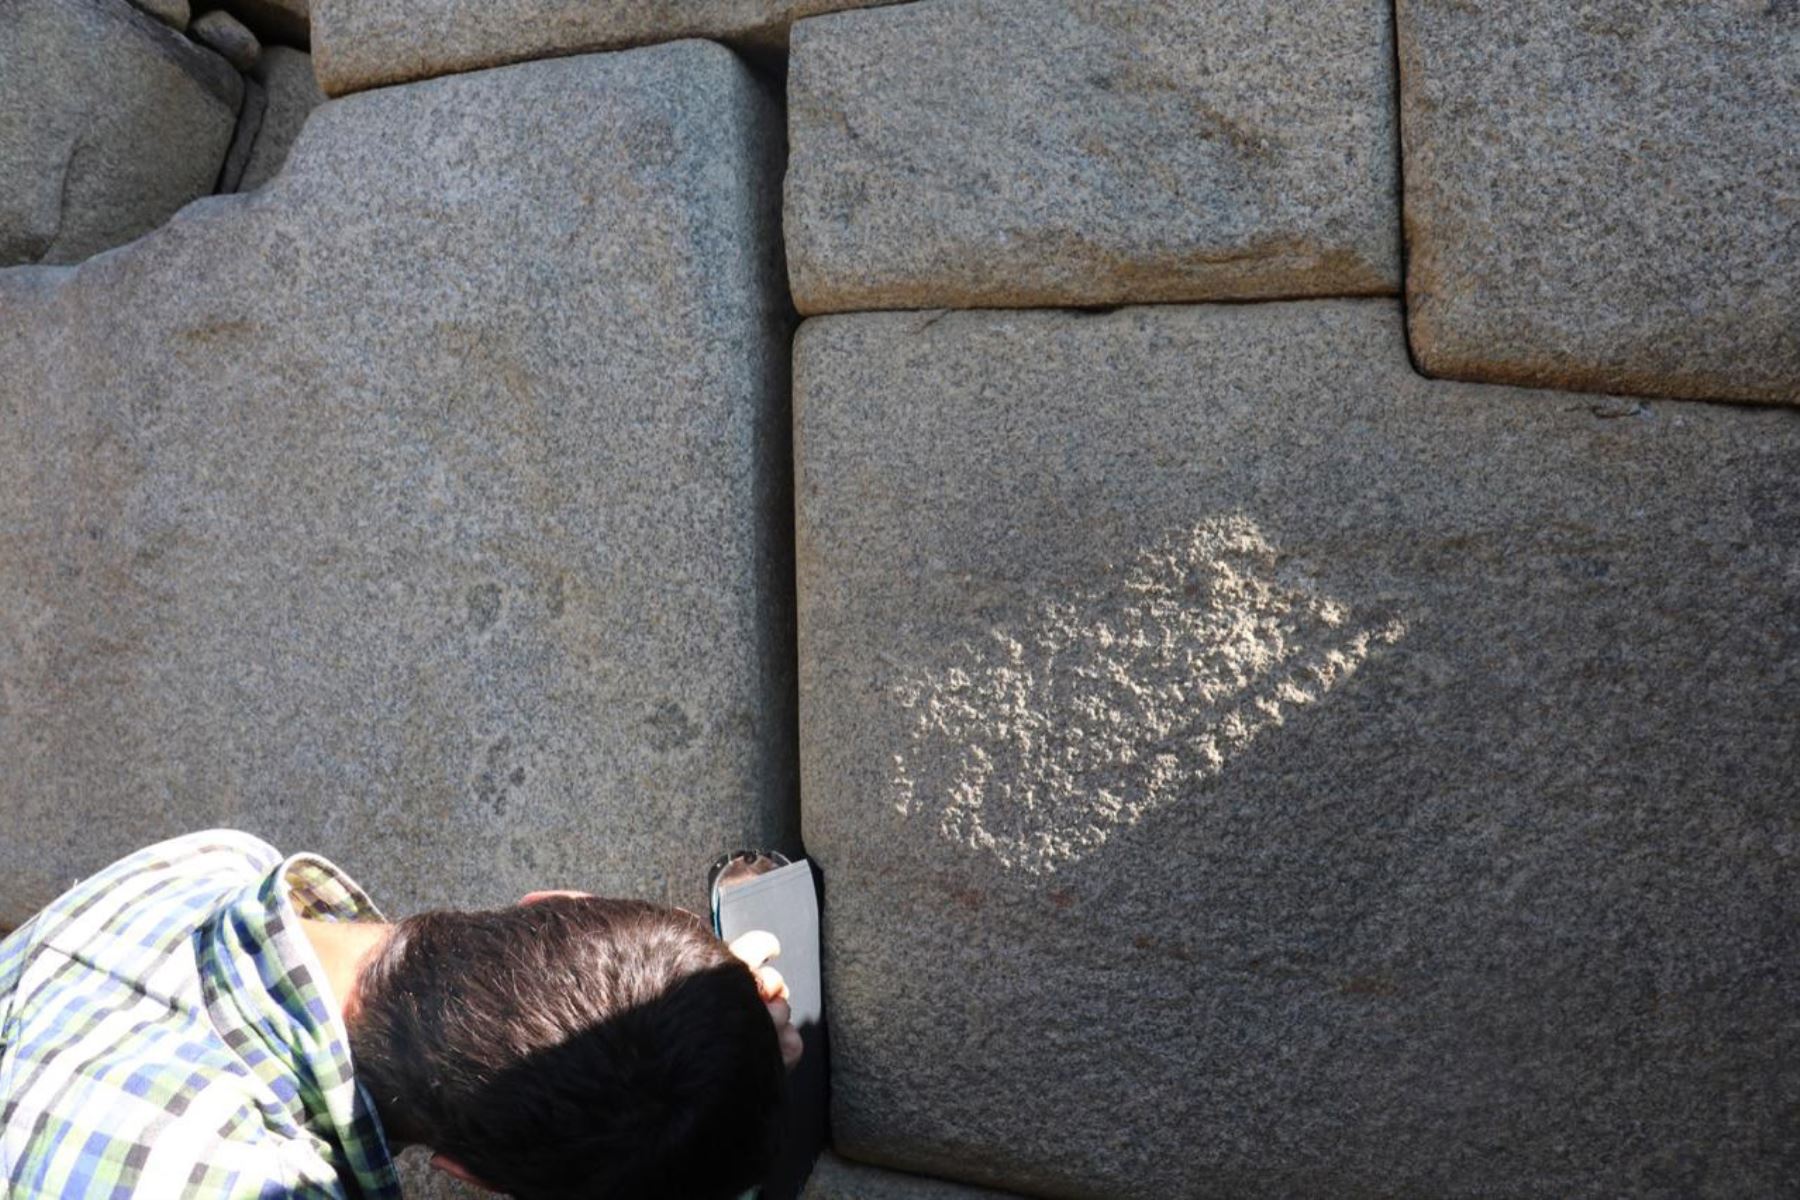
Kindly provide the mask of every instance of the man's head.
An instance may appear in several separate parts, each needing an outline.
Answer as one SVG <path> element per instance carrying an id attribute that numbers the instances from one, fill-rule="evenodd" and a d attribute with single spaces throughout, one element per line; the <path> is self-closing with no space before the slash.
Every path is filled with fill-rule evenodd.
<path id="1" fill-rule="evenodd" d="M 402 920 L 360 970 L 347 1016 L 357 1077 L 372 1096 L 393 1141 L 427 1145 L 488 1186 L 517 1196 L 704 1200 L 737 1195 L 759 1180 L 769 1158 L 785 1078 L 777 1034 L 751 971 L 690 914 L 636 901 L 552 896 L 514 908 L 478 913 L 433 912 Z"/>

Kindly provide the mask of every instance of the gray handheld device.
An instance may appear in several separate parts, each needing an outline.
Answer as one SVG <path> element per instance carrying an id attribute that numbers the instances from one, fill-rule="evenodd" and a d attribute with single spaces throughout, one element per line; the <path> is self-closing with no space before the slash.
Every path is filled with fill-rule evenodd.
<path id="1" fill-rule="evenodd" d="M 766 851 L 740 851 L 715 861 L 707 879 L 714 932 L 728 943 L 755 929 L 773 933 L 780 943 L 780 954 L 772 962 L 788 985 L 792 1025 L 801 1033 L 804 1054 L 790 1075 L 781 1141 L 773 1168 L 761 1191 L 763 1200 L 794 1200 L 824 1144 L 827 1067 L 820 950 L 819 889 L 814 867 L 805 858 L 790 863 L 783 855 Z"/>

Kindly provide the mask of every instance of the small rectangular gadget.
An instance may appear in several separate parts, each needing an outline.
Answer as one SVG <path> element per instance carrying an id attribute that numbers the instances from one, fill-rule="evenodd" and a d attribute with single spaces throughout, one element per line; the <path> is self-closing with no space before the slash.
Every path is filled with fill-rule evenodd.
<path id="1" fill-rule="evenodd" d="M 788 986 L 792 1025 L 801 1033 L 804 1052 L 789 1077 L 788 1098 L 775 1165 L 761 1191 L 762 1200 L 792 1200 L 797 1197 L 824 1143 L 827 1068 L 820 950 L 819 891 L 813 866 L 805 859 L 790 862 L 781 855 L 764 851 L 740 851 L 717 860 L 709 874 L 710 906 L 715 933 L 728 943 L 748 932 L 762 930 L 775 934 L 781 952 L 772 962 Z"/>
<path id="2" fill-rule="evenodd" d="M 804 859 L 790 863 L 781 856 L 765 852 L 747 852 L 717 872 L 710 888 L 714 931 L 728 943 L 748 932 L 761 929 L 773 933 L 780 943 L 780 955 L 772 962 L 788 985 L 792 1022 L 798 1030 L 824 1016 L 820 971 L 818 900 L 811 864 Z M 744 863 L 749 869 L 734 869 Z"/>

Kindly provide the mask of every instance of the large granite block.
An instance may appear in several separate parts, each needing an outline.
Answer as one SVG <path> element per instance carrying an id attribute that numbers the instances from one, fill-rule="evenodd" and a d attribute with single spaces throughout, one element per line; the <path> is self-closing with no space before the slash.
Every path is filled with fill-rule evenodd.
<path id="1" fill-rule="evenodd" d="M 1409 369 L 1397 301 L 1339 300 L 1264 305 L 824 317 L 801 327 L 795 378 L 803 829 L 830 886 L 825 945 L 833 1041 L 835 1145 L 859 1159 L 1046 1196 L 1787 1195 L 1800 1180 L 1800 595 L 1800 411 L 1629 402 L 1429 381 Z"/>
<path id="2" fill-rule="evenodd" d="M 704 903 L 704 862 L 723 846 L 793 842 L 791 535 L 787 503 L 787 333 L 774 205 L 782 129 L 777 109 L 728 50 L 690 43 L 499 69 L 358 96 L 315 111 L 282 173 L 254 194 L 206 200 L 131 248 L 72 269 L 0 272 L 0 766 L 0 920 L 15 918 L 109 857 L 176 831 L 225 823 L 337 857 L 396 912 L 426 904 L 508 902 L 537 884 Z"/>
<path id="3" fill-rule="evenodd" d="M 375 86 L 520 61 L 692 37 L 726 39 L 763 51 L 784 48 L 791 22 L 816 13 L 890 3 L 895 0 L 313 0 L 312 41 L 320 82 L 330 96 Z"/>
<path id="4" fill-rule="evenodd" d="M 807 20 L 794 30 L 789 86 L 791 159 L 784 220 L 793 292 L 802 312 L 1398 293 L 1400 274 L 1391 12 L 1386 0 L 1358 0 L 1332 5 L 1252 0 L 1108 0 L 1047 4 L 1023 0 L 936 0 Z"/>
<path id="5" fill-rule="evenodd" d="M 70 263 L 129 241 L 160 224 L 185 204 L 212 191 L 233 138 L 242 92 L 242 78 L 221 58 L 123 0 L 7 0 L 0 13 L 0 267 L 23 263 Z"/>
<path id="6" fill-rule="evenodd" d="M 1700 4 L 1671 0 L 1521 0 L 1506 4 L 1445 0 L 1398 0 L 1410 320 L 1412 347 L 1424 371 L 1446 377 L 1661 396 L 1800 403 L 1800 7 L 1789 0 Z"/>

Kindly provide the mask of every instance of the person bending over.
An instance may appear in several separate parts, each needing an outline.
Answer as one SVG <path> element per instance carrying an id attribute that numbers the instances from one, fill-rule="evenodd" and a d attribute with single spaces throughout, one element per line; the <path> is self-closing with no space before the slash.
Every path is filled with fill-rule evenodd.
<path id="1" fill-rule="evenodd" d="M 421 914 L 389 924 L 353 880 L 316 854 L 287 857 L 245 833 L 210 830 L 140 850 L 76 886 L 0 943 L 0 1194 L 10 1196 L 399 1197 L 392 1155 L 407 1144 L 429 1148 L 433 1166 L 476 1185 L 522 1198 L 706 1200 L 736 1196 L 759 1181 L 769 1161 L 786 1071 L 800 1054 L 767 934 L 740 939 L 736 956 L 696 916 L 656 905 L 563 892 L 533 893 L 514 908 Z"/>

